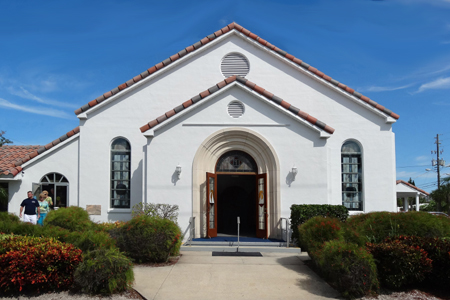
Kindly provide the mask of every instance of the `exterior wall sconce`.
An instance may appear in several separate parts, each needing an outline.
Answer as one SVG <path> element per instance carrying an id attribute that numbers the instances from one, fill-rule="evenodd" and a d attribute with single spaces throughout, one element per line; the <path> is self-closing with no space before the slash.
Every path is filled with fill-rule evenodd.
<path id="1" fill-rule="evenodd" d="M 181 165 L 178 164 L 176 167 L 176 169 L 177 179 L 180 180 L 182 170 Z"/>
<path id="2" fill-rule="evenodd" d="M 295 167 L 295 164 L 292 168 L 292 171 L 291 171 L 294 177 L 297 175 L 298 171 L 297 167 Z"/>

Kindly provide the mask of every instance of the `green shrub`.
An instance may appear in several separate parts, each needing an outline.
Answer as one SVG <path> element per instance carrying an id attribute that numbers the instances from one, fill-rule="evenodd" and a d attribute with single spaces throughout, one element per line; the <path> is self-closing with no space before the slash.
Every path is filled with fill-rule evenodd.
<path id="1" fill-rule="evenodd" d="M 157 217 L 170 220 L 176 223 L 177 222 L 179 206 L 178 205 L 162 204 L 149 203 L 145 204 L 141 202 L 133 206 L 132 211 L 132 218 L 137 216 L 146 215 L 152 217 Z"/>
<path id="2" fill-rule="evenodd" d="M 5 212 L 0 212 L 0 222 L 5 222 L 20 223 L 20 219 L 17 215 Z"/>
<path id="3" fill-rule="evenodd" d="M 31 291 L 39 291 L 62 290 L 67 289 L 73 284 L 73 275 L 76 266 L 82 261 L 81 250 L 75 248 L 73 245 L 62 243 L 51 238 L 42 238 L 18 236 L 12 236 L 12 237 L 0 240 L 0 291 L 6 292 Z"/>
<path id="4" fill-rule="evenodd" d="M 97 232 L 90 230 L 79 232 L 71 232 L 70 230 L 62 228 L 58 226 L 46 225 L 42 233 L 42 236 L 53 237 L 59 240 L 59 241 L 72 244 L 84 252 L 95 250 L 102 248 L 111 248 L 115 246 L 115 241 L 105 232 Z"/>
<path id="5" fill-rule="evenodd" d="M 134 280 L 133 266 L 130 260 L 126 257 L 116 248 L 109 249 L 101 249 L 88 252 L 84 255 L 82 263 L 76 269 L 74 276 L 75 285 L 83 292 L 91 294 L 110 294 L 122 292 L 129 289 Z"/>
<path id="6" fill-rule="evenodd" d="M 67 208 L 58 208 L 60 209 L 50 211 L 46 216 L 44 224 L 58 226 L 67 229 L 71 231 L 82 231 L 90 229 L 93 225 L 93 223 L 90 219 L 87 211 L 82 208 L 74 206 L 71 206 Z"/>
<path id="7" fill-rule="evenodd" d="M 407 236 L 432 237 L 450 237 L 450 219 L 446 218 L 439 218 L 428 213 L 424 212 L 393 213 L 385 212 L 372 212 L 374 213 L 363 214 L 352 216 L 346 222 L 349 226 L 366 238 L 367 242 L 374 243 L 379 243 L 383 241 L 388 237 L 394 237 L 402 235 Z"/>
<path id="8" fill-rule="evenodd" d="M 313 252 L 321 248 L 324 243 L 331 240 L 342 240 L 342 233 L 341 229 L 342 223 L 336 218 L 326 218 L 319 216 L 312 218 L 302 225 L 300 225 L 298 230 L 299 234 L 297 238 L 304 249 L 306 248 L 308 252 L 312 252 Z M 310 253 L 310 257 L 312 254 Z"/>
<path id="9" fill-rule="evenodd" d="M 349 243 L 343 241 L 333 240 L 325 243 L 321 249 L 316 251 L 314 257 L 316 257 L 315 262 L 321 272 L 331 283 L 335 288 L 339 290 L 344 297 L 351 298 L 360 297 L 378 292 L 379 288 L 379 283 L 377 277 L 377 269 L 372 255 L 363 248 L 355 244 Z"/>
<path id="10" fill-rule="evenodd" d="M 345 206 L 341 205 L 295 205 L 295 204 L 291 206 L 291 217 L 290 215 L 291 228 L 293 232 L 293 236 L 296 237 L 298 236 L 298 227 L 312 218 L 316 216 L 329 217 L 336 218 L 344 222 L 345 222 L 349 215 L 348 210 Z"/>
<path id="11" fill-rule="evenodd" d="M 366 246 L 369 252 L 372 254 L 376 261 L 379 277 L 382 284 L 390 288 L 399 288 L 405 285 L 410 285 L 418 283 L 424 280 L 426 276 L 432 269 L 432 261 L 428 257 L 427 252 L 418 246 L 412 246 L 404 244 L 397 240 L 378 244 L 368 243 Z"/>
<path id="12" fill-rule="evenodd" d="M 93 227 L 96 231 L 100 231 L 108 233 L 112 230 L 122 227 L 125 223 L 126 222 L 121 221 L 117 221 L 115 222 L 109 222 L 97 223 L 93 223 Z"/>
<path id="13" fill-rule="evenodd" d="M 175 223 L 170 220 L 142 215 L 131 219 L 123 226 L 111 232 L 112 237 L 116 239 L 117 245 L 121 251 L 125 252 L 127 256 L 132 258 L 139 262 L 163 262 L 167 261 L 170 255 L 178 254 L 181 243 L 181 233 L 180 229 Z"/>
<path id="14" fill-rule="evenodd" d="M 423 249 L 428 253 L 428 258 L 432 259 L 432 271 L 425 279 L 426 284 L 432 286 L 447 286 L 450 282 L 450 240 L 445 240 L 441 238 L 426 238 L 410 236 L 401 236 L 394 239 L 387 239 L 385 242 L 399 241 L 400 243 L 411 246 L 417 246 Z"/>
<path id="15" fill-rule="evenodd" d="M 43 232 L 43 227 L 34 225 L 30 223 L 19 222 L 19 223 L 7 221 L 0 221 L 0 233 L 3 233 L 27 236 L 41 236 L 42 230 Z"/>

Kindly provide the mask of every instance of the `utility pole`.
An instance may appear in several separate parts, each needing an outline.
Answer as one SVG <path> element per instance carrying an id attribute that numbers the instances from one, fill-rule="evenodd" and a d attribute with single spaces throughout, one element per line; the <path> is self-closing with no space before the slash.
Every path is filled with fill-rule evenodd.
<path id="1" fill-rule="evenodd" d="M 440 188 L 440 166 L 445 166 L 445 161 L 440 159 L 440 156 L 439 156 L 441 153 L 439 149 L 440 142 L 439 141 L 439 134 L 437 134 L 436 137 L 436 143 L 435 141 L 436 146 L 436 150 L 435 152 L 437 156 L 437 160 L 432 159 L 432 166 L 436 166 L 437 172 L 437 183 L 438 191 Z M 436 201 L 437 207 L 436 207 L 438 211 L 441 211 L 441 205 L 440 201 Z"/>

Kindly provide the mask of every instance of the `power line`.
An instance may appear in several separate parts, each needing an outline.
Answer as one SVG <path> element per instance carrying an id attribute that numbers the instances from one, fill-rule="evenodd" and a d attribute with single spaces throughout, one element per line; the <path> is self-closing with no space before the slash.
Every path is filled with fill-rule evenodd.
<path id="1" fill-rule="evenodd" d="M 414 166 L 397 166 L 397 168 L 406 168 L 421 167 L 426 167 L 430 165 L 416 165 Z"/>

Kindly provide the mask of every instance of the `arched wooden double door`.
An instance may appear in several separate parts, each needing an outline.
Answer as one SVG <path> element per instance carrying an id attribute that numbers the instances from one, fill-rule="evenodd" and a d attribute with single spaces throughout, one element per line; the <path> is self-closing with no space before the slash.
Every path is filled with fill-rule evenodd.
<path id="1" fill-rule="evenodd" d="M 234 235 L 237 234 L 237 217 L 240 216 L 240 231 L 242 236 L 255 236 L 259 238 L 267 238 L 267 174 L 257 174 L 257 167 L 253 158 L 245 152 L 239 151 L 230 151 L 221 156 L 217 162 L 215 169 L 217 173 L 206 173 L 207 193 L 207 233 L 208 237 L 216 237 L 218 233 Z"/>

